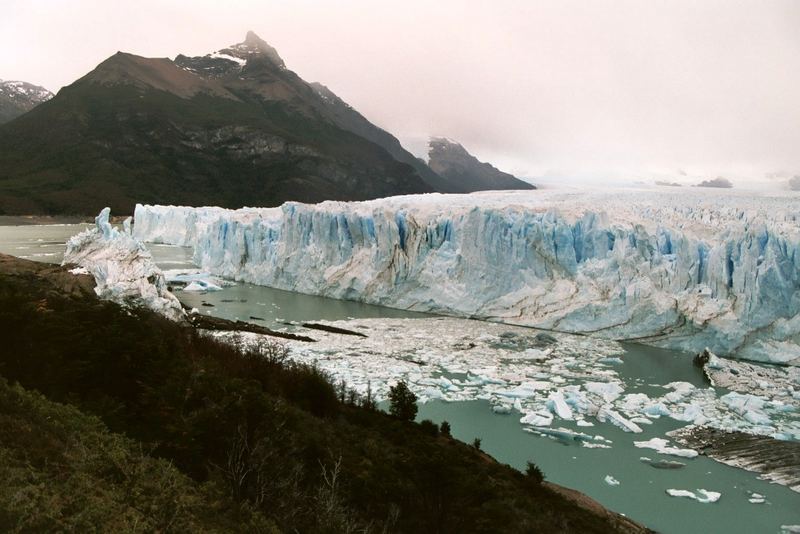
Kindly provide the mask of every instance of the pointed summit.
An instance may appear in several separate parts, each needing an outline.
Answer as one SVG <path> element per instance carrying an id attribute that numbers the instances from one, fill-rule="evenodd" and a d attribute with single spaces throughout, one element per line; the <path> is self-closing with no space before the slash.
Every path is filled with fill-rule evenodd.
<path id="1" fill-rule="evenodd" d="M 275 48 L 271 46 L 252 31 L 248 31 L 243 42 L 232 46 L 231 49 L 238 51 L 236 52 L 244 53 L 248 55 L 255 54 L 262 54 L 268 58 L 274 64 L 281 68 L 285 68 L 285 64 Z"/>

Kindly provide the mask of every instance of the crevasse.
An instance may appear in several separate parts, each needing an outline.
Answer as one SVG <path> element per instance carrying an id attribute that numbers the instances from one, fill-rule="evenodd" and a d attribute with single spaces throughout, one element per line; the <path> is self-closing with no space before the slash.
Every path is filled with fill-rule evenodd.
<path id="1" fill-rule="evenodd" d="M 800 363 L 800 204 L 797 198 L 722 196 L 687 191 L 679 194 L 532 191 L 459 195 L 416 195 L 361 202 L 287 203 L 277 208 L 235 210 L 137 205 L 133 235 L 145 241 L 194 246 L 195 262 L 203 269 L 224 277 L 288 290 L 402 308 L 479 318 L 694 351 L 708 347 L 720 354 L 781 363 Z"/>

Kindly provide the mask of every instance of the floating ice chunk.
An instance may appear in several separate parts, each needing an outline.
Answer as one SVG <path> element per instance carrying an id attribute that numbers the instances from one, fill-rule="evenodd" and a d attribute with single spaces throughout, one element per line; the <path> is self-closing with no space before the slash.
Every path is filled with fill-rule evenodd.
<path id="1" fill-rule="evenodd" d="M 645 417 L 634 417 L 629 420 L 633 423 L 640 424 L 649 425 L 653 424 L 651 420 Z"/>
<path id="2" fill-rule="evenodd" d="M 628 420 L 616 411 L 604 405 L 597 413 L 597 419 L 603 422 L 609 422 L 622 429 L 627 432 L 641 433 L 642 429 L 636 424 Z"/>
<path id="3" fill-rule="evenodd" d="M 698 489 L 697 491 L 698 495 L 697 500 L 702 503 L 713 503 L 718 501 L 721 497 L 721 493 L 703 489 Z"/>
<path id="4" fill-rule="evenodd" d="M 688 458 L 693 458 L 697 457 L 699 453 L 692 449 L 683 449 L 669 446 L 668 440 L 656 437 L 646 441 L 635 441 L 634 445 L 639 448 L 647 448 L 655 450 L 659 453 Z"/>
<path id="5" fill-rule="evenodd" d="M 535 427 L 531 429 L 525 429 L 528 431 L 533 432 L 552 437 L 561 441 L 570 442 L 570 441 L 579 442 L 599 442 L 608 441 L 600 436 L 592 436 L 583 433 L 577 432 L 564 428 L 557 428 L 553 429 L 544 427 Z"/>
<path id="6" fill-rule="evenodd" d="M 660 402 L 657 402 L 652 404 L 645 407 L 643 411 L 648 416 L 654 418 L 658 418 L 662 416 L 671 416 L 671 413 L 664 403 Z"/>
<path id="7" fill-rule="evenodd" d="M 572 410 L 566 402 L 562 391 L 558 390 L 550 394 L 546 404 L 548 409 L 550 410 L 561 418 L 567 420 L 571 420 L 573 417 Z"/>
<path id="8" fill-rule="evenodd" d="M 764 496 L 760 494 L 756 493 L 752 493 L 749 498 L 748 501 L 753 504 L 761 504 L 765 503 L 766 500 Z"/>
<path id="9" fill-rule="evenodd" d="M 674 390 L 663 397 L 669 402 L 676 403 L 682 400 L 696 388 L 689 382 L 673 382 L 662 386 L 665 388 Z"/>
<path id="10" fill-rule="evenodd" d="M 534 412 L 528 413 L 521 418 L 520 421 L 521 424 L 530 425 L 538 427 L 548 426 L 552 423 L 553 419 L 553 415 L 549 412 L 538 411 L 540 412 Z"/>
<path id="11" fill-rule="evenodd" d="M 692 403 L 685 407 L 683 413 L 680 414 L 672 413 L 672 418 L 681 421 L 690 422 L 698 425 L 703 424 L 706 420 L 704 415 L 702 406 L 696 403 Z"/>
<path id="12" fill-rule="evenodd" d="M 610 486 L 619 486 L 620 482 L 612 476 L 610 475 L 606 475 L 604 479 L 605 483 Z"/>
<path id="13" fill-rule="evenodd" d="M 582 442 L 581 444 L 583 448 L 598 449 L 609 449 L 612 447 L 603 443 L 586 442 Z"/>
<path id="14" fill-rule="evenodd" d="M 647 457 L 640 457 L 640 461 L 646 463 L 652 467 L 659 469 L 678 469 L 686 466 L 685 463 L 669 460 L 654 460 Z"/>
<path id="15" fill-rule="evenodd" d="M 588 392 L 601 396 L 606 403 L 612 402 L 618 398 L 625 389 L 617 383 L 613 382 L 585 382 L 584 387 Z"/>
<path id="16" fill-rule="evenodd" d="M 76 275 L 86 274 L 90 274 L 89 270 L 87 268 L 83 267 L 79 267 L 68 270 L 70 273 Z"/>
<path id="17" fill-rule="evenodd" d="M 512 409 L 512 406 L 505 404 L 497 404 L 492 407 L 492 411 L 495 413 L 500 414 L 507 414 L 511 413 Z"/>
<path id="18" fill-rule="evenodd" d="M 219 291 L 223 289 L 223 288 L 211 282 L 203 280 L 194 280 L 185 287 L 184 286 L 183 291 Z"/>
<path id="19" fill-rule="evenodd" d="M 594 426 L 594 424 L 584 419 L 578 419 L 576 422 L 577 426 L 584 427 L 590 427 Z"/>
<path id="20" fill-rule="evenodd" d="M 666 492 L 673 497 L 681 497 L 690 498 L 701 503 L 713 503 L 718 501 L 721 496 L 721 493 L 697 488 L 696 493 L 688 490 L 672 489 L 667 489 Z"/>

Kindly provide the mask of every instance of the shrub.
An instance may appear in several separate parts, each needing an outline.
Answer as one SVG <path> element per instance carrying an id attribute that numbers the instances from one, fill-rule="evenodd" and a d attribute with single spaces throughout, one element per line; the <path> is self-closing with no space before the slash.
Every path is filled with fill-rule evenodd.
<path id="1" fill-rule="evenodd" d="M 479 451 L 481 450 L 481 446 L 482 440 L 479 438 L 475 438 L 472 444 L 472 445 L 475 449 Z"/>
<path id="2" fill-rule="evenodd" d="M 426 419 L 419 423 L 420 428 L 427 434 L 433 437 L 437 437 L 439 434 L 439 428 L 432 420 Z"/>
<path id="3" fill-rule="evenodd" d="M 451 436 L 451 426 L 449 422 L 447 421 L 443 421 L 440 426 L 440 431 L 441 435 L 449 437 Z"/>
<path id="4" fill-rule="evenodd" d="M 528 478 L 532 481 L 537 484 L 541 484 L 544 480 L 544 474 L 538 466 L 532 462 L 528 461 L 525 473 Z"/>

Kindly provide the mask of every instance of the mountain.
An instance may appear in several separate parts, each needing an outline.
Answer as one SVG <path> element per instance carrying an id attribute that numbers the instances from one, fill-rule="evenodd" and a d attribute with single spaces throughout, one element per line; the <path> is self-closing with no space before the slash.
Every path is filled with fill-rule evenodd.
<path id="1" fill-rule="evenodd" d="M 429 145 L 429 167 L 447 182 L 447 188 L 455 192 L 470 192 L 486 190 L 510 190 L 519 189 L 530 190 L 536 187 L 496 168 L 490 164 L 482 162 L 469 153 L 462 145 L 444 138 L 431 138 Z"/>
<path id="2" fill-rule="evenodd" d="M 335 122 L 341 128 L 363 137 L 384 148 L 397 160 L 410 165 L 415 169 L 421 178 L 437 192 L 450 193 L 460 192 L 458 188 L 453 187 L 450 182 L 437 174 L 422 160 L 418 158 L 403 148 L 398 139 L 386 131 L 369 122 L 366 118 L 322 84 L 314 82 L 312 86 L 320 96 L 329 118 Z"/>
<path id="3" fill-rule="evenodd" d="M 146 58 L 120 52 L 101 63 L 94 70 L 62 90 L 51 100 L 0 128 L 0 213 L 95 213 L 107 205 L 117 213 L 131 213 L 136 202 L 239 207 L 246 205 L 273 206 L 288 200 L 314 202 L 327 199 L 358 200 L 435 190 L 421 177 L 415 160 L 398 161 L 385 147 L 357 133 L 357 120 L 349 129 L 317 89 L 287 68 L 275 49 L 250 31 L 243 42 L 201 57 Z"/>
<path id="4" fill-rule="evenodd" d="M 0 80 L 0 124 L 6 123 L 32 109 L 39 104 L 53 97 L 53 94 L 45 88 L 22 81 L 6 81 Z"/>

